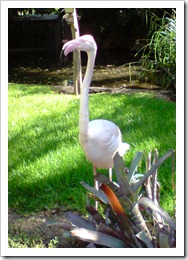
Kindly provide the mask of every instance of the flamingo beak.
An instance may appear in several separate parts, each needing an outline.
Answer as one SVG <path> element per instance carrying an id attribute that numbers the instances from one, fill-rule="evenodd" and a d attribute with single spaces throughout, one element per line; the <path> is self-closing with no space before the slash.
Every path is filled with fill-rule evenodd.
<path id="1" fill-rule="evenodd" d="M 63 46 L 62 50 L 64 51 L 64 55 L 66 56 L 71 52 L 72 52 L 77 48 L 79 47 L 80 43 L 77 39 L 76 39 L 69 41 L 63 45 Z"/>

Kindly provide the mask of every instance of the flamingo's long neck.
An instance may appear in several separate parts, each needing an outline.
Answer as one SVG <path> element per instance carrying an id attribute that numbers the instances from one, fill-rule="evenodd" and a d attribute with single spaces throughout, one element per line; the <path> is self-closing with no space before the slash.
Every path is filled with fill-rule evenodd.
<path id="1" fill-rule="evenodd" d="M 92 79 L 94 64 L 95 63 L 96 51 L 86 53 L 88 54 L 88 58 L 86 71 L 82 86 L 80 102 L 79 124 L 79 131 L 80 139 L 87 138 L 87 134 L 89 125 L 89 112 L 88 101 L 89 87 Z"/>

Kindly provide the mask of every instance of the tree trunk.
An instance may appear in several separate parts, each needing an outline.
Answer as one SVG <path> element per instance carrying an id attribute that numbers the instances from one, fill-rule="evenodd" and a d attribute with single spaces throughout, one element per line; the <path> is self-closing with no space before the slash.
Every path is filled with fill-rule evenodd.
<path id="1" fill-rule="evenodd" d="M 82 83 L 82 79 L 81 64 L 81 60 L 80 51 L 75 50 L 73 53 L 73 74 L 74 90 L 74 94 L 76 95 L 80 94 L 80 91 Z M 67 9 L 65 7 L 65 12 L 72 16 L 70 20 L 69 21 L 69 23 L 71 27 L 72 39 L 78 38 L 80 36 L 79 33 L 79 29 L 77 15 L 76 10 L 75 8 Z M 70 21 L 71 20 L 71 23 Z"/>

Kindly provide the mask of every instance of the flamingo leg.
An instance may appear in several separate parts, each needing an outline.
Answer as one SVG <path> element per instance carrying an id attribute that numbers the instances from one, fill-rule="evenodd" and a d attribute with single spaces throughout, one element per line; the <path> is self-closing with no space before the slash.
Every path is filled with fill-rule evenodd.
<path id="1" fill-rule="evenodd" d="M 97 191 L 98 190 L 99 190 L 98 182 L 95 178 L 96 173 L 97 174 L 96 168 L 97 167 L 93 166 L 93 170 L 94 180 L 94 185 Z M 95 198 L 95 209 L 98 210 L 98 202 Z"/>
<path id="2" fill-rule="evenodd" d="M 109 171 L 109 179 L 112 183 L 112 168 L 110 168 Z"/>

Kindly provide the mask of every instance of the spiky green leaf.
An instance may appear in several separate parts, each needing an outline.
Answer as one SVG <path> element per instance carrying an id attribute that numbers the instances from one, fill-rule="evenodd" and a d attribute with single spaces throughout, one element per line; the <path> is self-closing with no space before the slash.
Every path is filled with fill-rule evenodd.
<path id="1" fill-rule="evenodd" d="M 125 167 L 123 159 L 117 152 L 116 155 L 114 157 L 114 165 L 116 172 L 116 174 L 119 186 L 120 186 L 120 190 L 124 195 L 128 195 L 132 202 L 134 201 L 134 196 L 128 181 L 126 172 L 125 171 Z"/>
<path id="2" fill-rule="evenodd" d="M 162 248 L 169 248 L 170 247 L 169 243 L 169 239 L 168 235 L 161 232 L 159 234 L 159 247 Z"/>
<path id="3" fill-rule="evenodd" d="M 137 169 L 138 166 L 143 156 L 143 153 L 138 151 L 133 159 L 129 169 L 129 171 L 127 175 L 127 179 L 129 183 L 133 177 L 134 174 Z"/>
<path id="4" fill-rule="evenodd" d="M 148 248 L 153 248 L 154 247 L 150 240 L 146 235 L 143 229 L 141 232 L 140 232 L 136 235 L 139 239 L 143 241 Z"/>
<path id="5" fill-rule="evenodd" d="M 160 207 L 155 204 L 152 200 L 145 197 L 143 197 L 138 200 L 138 204 L 144 206 L 151 208 L 152 210 L 160 214 L 165 221 L 175 230 L 176 228 L 176 224 L 174 220 L 170 217 L 166 211 L 165 211 Z"/>
<path id="6" fill-rule="evenodd" d="M 86 209 L 92 217 L 96 222 L 98 224 L 102 223 L 105 224 L 105 220 L 104 219 L 94 207 L 90 205 L 86 205 Z"/>
<path id="7" fill-rule="evenodd" d="M 135 192 L 143 183 L 144 185 L 144 183 L 149 176 L 153 174 L 158 167 L 163 163 L 164 163 L 164 161 L 174 154 L 174 150 L 170 150 L 158 160 L 155 165 L 153 165 L 149 171 L 145 174 L 141 180 L 134 185 L 133 184 L 132 191 Z"/>
<path id="8" fill-rule="evenodd" d="M 49 227 L 52 226 L 56 226 L 60 228 L 64 229 L 68 231 L 72 229 L 72 225 L 67 223 L 55 221 L 53 220 L 48 220 L 44 222 L 46 223 L 45 224 Z"/>
<path id="9" fill-rule="evenodd" d="M 72 235 L 82 240 L 87 242 L 101 245 L 112 248 L 123 248 L 125 247 L 125 243 L 119 239 L 118 239 L 114 237 L 97 231 L 93 231 L 82 228 L 76 228 L 71 231 L 71 233 Z"/>
<path id="10" fill-rule="evenodd" d="M 84 182 L 83 181 L 79 182 L 81 183 L 81 185 L 91 193 L 95 196 L 93 197 L 96 197 L 102 201 L 102 202 L 106 204 L 108 203 L 108 199 L 106 197 L 104 193 L 99 190 L 97 190 L 93 187 L 92 187 Z"/>
<path id="11" fill-rule="evenodd" d="M 77 227 L 81 228 L 85 228 L 91 230 L 95 230 L 95 225 L 88 220 L 86 220 L 86 219 L 75 214 L 71 212 L 67 212 L 65 215 L 68 220 L 74 225 Z"/>
<path id="12" fill-rule="evenodd" d="M 119 224 L 121 228 L 122 228 L 126 235 L 130 240 L 131 244 L 134 244 L 134 239 L 133 230 L 132 230 L 130 221 L 126 213 L 122 207 L 122 206 L 115 194 L 113 192 L 107 185 L 103 184 L 100 187 L 104 193 L 105 193 L 108 198 L 110 204 L 117 217 L 117 221 Z"/>

